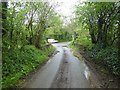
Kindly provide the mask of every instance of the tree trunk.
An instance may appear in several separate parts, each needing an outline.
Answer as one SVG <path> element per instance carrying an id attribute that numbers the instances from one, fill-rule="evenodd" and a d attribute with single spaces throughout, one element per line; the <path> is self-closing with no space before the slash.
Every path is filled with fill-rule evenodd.
<path id="1" fill-rule="evenodd" d="M 96 38 L 94 32 L 93 32 L 89 35 L 91 35 L 91 39 L 93 44 L 96 44 L 97 43 Z"/>
<path id="2" fill-rule="evenodd" d="M 97 42 L 94 31 L 94 28 L 92 27 L 94 27 L 90 19 L 88 20 L 89 22 L 90 27 L 89 25 L 90 29 L 89 27 L 89 33 L 91 37 L 91 40 L 93 44 L 96 44 Z"/>
<path id="3" fill-rule="evenodd" d="M 6 16 L 7 12 L 7 2 L 2 2 L 2 35 L 6 35 L 5 34 L 7 30 L 5 29 L 7 29 L 6 26 L 6 22 L 7 14 Z"/>
<path id="4" fill-rule="evenodd" d="M 118 21 L 119 19 L 118 24 L 118 60 L 120 60 L 120 8 L 119 6 L 119 10 Z"/>
<path id="5" fill-rule="evenodd" d="M 104 24 L 103 35 L 103 48 L 106 48 L 107 46 L 107 28 L 108 30 L 106 23 Z"/>
<path id="6" fill-rule="evenodd" d="M 98 29 L 97 42 L 100 47 L 101 48 L 102 48 L 103 42 L 103 29 L 102 31 L 103 23 L 103 19 L 101 15 L 98 20 Z"/>

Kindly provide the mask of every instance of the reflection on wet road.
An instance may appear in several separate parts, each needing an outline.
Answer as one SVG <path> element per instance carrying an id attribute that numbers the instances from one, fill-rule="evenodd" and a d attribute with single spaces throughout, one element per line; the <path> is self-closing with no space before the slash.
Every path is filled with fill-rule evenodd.
<path id="1" fill-rule="evenodd" d="M 85 65 L 84 60 L 83 61 L 81 57 L 80 59 L 82 60 L 80 60 L 76 57 L 69 51 L 71 51 L 70 48 L 69 49 L 67 45 L 70 43 L 57 43 L 52 45 L 56 47 L 56 48 L 59 52 L 55 55 L 39 70 L 38 71 L 32 78 L 25 86 L 25 87 L 30 88 L 89 88 L 91 87 L 89 79 L 90 75 L 90 73 L 88 67 Z"/>

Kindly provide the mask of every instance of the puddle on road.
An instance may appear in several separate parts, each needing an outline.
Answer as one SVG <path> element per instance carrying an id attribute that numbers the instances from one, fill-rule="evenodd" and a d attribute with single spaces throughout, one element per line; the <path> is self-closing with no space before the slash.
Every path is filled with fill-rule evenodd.
<path id="1" fill-rule="evenodd" d="M 62 47 L 69 47 L 67 45 L 63 45 Z"/>
<path id="2" fill-rule="evenodd" d="M 50 63 L 52 60 L 53 59 L 51 59 L 47 61 L 46 65 Z"/>
<path id="3" fill-rule="evenodd" d="M 90 72 L 88 68 L 89 67 L 85 67 L 84 74 L 87 80 L 91 79 L 90 78 Z"/>
<path id="4" fill-rule="evenodd" d="M 98 84 L 93 81 L 95 80 L 91 75 L 91 73 L 89 69 L 86 65 L 87 64 L 84 64 L 85 68 L 84 73 L 85 78 L 87 79 L 90 84 L 92 88 L 94 88 L 99 87 L 96 85 Z"/>
<path id="5" fill-rule="evenodd" d="M 74 57 L 78 59 L 81 63 L 83 67 L 83 74 L 86 79 L 91 85 L 92 86 L 91 78 L 91 74 L 88 67 L 87 66 L 84 61 L 85 60 L 82 56 L 82 55 L 76 52 L 75 51 L 68 48 L 67 45 L 62 45 L 63 53 L 64 53 L 64 57 L 65 59 L 63 63 L 66 64 L 68 63 L 67 58 L 66 60 L 67 56 L 66 58 L 66 53 L 70 51 Z"/>

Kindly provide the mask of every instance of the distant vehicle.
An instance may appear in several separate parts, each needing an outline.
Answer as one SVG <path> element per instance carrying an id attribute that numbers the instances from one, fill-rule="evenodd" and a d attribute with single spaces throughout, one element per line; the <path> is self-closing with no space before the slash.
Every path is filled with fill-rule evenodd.
<path id="1" fill-rule="evenodd" d="M 59 40 L 52 39 L 48 39 L 48 42 L 51 43 L 57 43 L 58 41 Z"/>

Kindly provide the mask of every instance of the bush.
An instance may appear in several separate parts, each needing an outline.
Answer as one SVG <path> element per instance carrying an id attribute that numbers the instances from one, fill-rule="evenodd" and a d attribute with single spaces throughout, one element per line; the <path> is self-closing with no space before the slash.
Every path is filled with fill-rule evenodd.
<path id="1" fill-rule="evenodd" d="M 83 37 L 84 38 L 79 37 L 74 41 L 77 45 L 78 44 L 82 45 L 88 48 L 91 48 L 92 46 L 91 40 L 89 38 Z"/>
<path id="2" fill-rule="evenodd" d="M 25 47 L 21 49 L 17 49 L 9 51 L 4 51 L 3 54 L 3 61 L 2 74 L 3 72 L 2 76 L 3 74 L 2 82 L 3 88 L 10 87 L 14 86 L 19 80 L 21 78 L 28 74 L 30 72 L 43 63 L 48 59 L 48 55 L 52 53 L 55 49 L 51 46 L 48 48 L 45 49 L 47 50 L 40 50 L 33 46 L 28 45 L 26 46 Z"/>
<path id="3" fill-rule="evenodd" d="M 118 56 L 117 49 L 112 47 L 107 47 L 109 48 L 99 50 L 98 48 L 95 48 L 91 50 L 91 54 L 90 54 L 92 58 L 93 56 L 94 60 L 98 61 L 96 62 L 101 62 L 105 64 L 103 65 L 106 65 L 110 70 L 111 68 L 112 73 L 116 75 L 120 75 L 120 61 L 118 60 Z"/>

